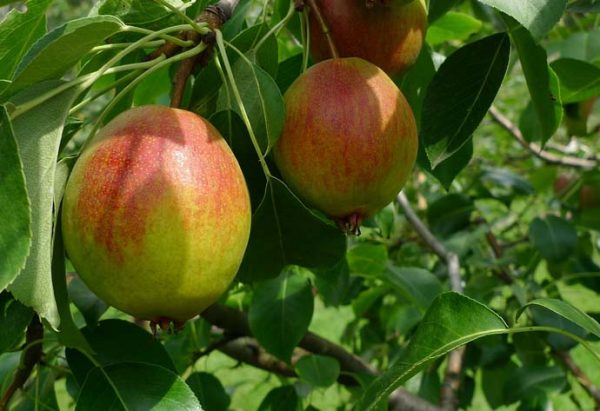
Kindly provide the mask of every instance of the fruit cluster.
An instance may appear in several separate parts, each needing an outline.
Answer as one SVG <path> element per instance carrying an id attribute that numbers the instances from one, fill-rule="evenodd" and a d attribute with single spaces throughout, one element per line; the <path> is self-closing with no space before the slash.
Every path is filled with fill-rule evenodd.
<path id="1" fill-rule="evenodd" d="M 241 169 L 224 139 L 209 122 L 191 112 L 159 106 L 143 106 L 126 111 L 107 124 L 82 153 L 70 177 L 64 198 L 62 225 L 67 252 L 76 270 L 91 290 L 108 303 L 134 316 L 161 324 L 165 321 L 183 321 L 194 316 L 216 301 L 231 283 L 241 263 L 250 233 L 251 210 L 248 192 Z M 302 200 L 329 216 L 347 231 L 356 232 L 362 220 L 372 215 L 394 199 L 407 180 L 416 160 L 418 139 L 414 116 L 404 96 L 388 75 L 399 75 L 415 62 L 423 41 L 427 17 L 424 0 L 375 2 L 366 0 L 318 0 L 318 9 L 311 12 L 312 57 L 318 62 L 298 78 L 285 93 L 286 116 L 284 129 L 273 151 L 273 157 L 285 181 Z"/>

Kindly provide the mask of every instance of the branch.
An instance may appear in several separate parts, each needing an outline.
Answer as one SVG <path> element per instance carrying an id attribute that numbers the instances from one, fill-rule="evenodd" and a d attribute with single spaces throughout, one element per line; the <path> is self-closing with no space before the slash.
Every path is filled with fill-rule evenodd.
<path id="1" fill-rule="evenodd" d="M 488 230 L 486 233 L 486 239 L 488 243 L 491 248 L 496 259 L 502 259 L 504 252 L 503 247 L 501 246 L 493 232 L 491 227 L 483 217 L 477 220 L 477 223 L 487 225 Z M 500 266 L 499 268 L 492 270 L 495 275 L 504 283 L 509 285 L 514 283 L 513 275 L 509 274 L 509 270 L 504 267 Z"/>
<path id="2" fill-rule="evenodd" d="M 417 215 L 413 209 L 404 193 L 402 191 L 398 196 L 398 201 L 403 210 L 406 217 L 415 230 L 438 257 L 445 261 L 452 290 L 460 293 L 464 292 L 460 273 L 460 262 L 458 256 L 454 253 L 450 251 L 434 236 Z M 456 394 L 460 386 L 462 365 L 465 351 L 465 347 L 460 347 L 449 354 L 448 359 L 448 363 L 444 378 L 444 382 L 442 386 L 440 400 L 440 405 L 443 410 L 454 410 L 458 407 L 458 402 Z"/>
<path id="3" fill-rule="evenodd" d="M 379 375 L 378 371 L 367 363 L 361 358 L 347 351 L 342 347 L 311 332 L 307 332 L 299 344 L 302 349 L 317 354 L 330 356 L 336 358 L 340 364 L 341 369 L 347 373 L 366 373 L 370 375 Z M 241 311 L 221 305 L 215 304 L 204 311 L 201 316 L 210 323 L 225 330 L 231 335 L 236 335 L 240 337 L 247 337 L 252 335 L 246 314 Z M 442 411 L 419 397 L 401 388 L 393 392 L 389 399 L 390 410 L 431 411 Z M 279 369 L 285 372 L 279 365 L 270 360 L 265 362 L 256 359 L 266 357 L 254 353 L 252 358 L 248 358 L 249 354 L 246 348 L 242 350 L 239 346 L 229 343 L 219 349 L 232 357 L 264 369 L 275 372 Z M 346 385 L 353 385 L 351 381 L 344 376 L 340 376 L 339 382 Z M 229 346 L 230 352 L 225 351 Z"/>
<path id="4" fill-rule="evenodd" d="M 314 13 L 316 18 L 325 37 L 330 50 L 331 56 L 333 58 L 339 58 L 339 54 L 337 48 L 333 39 L 329 28 L 319 8 L 316 3 L 316 0 L 304 0 L 310 6 L 310 12 Z M 298 8 L 298 5 L 295 7 Z"/>
<path id="5" fill-rule="evenodd" d="M 578 366 L 568 352 L 560 351 L 556 351 L 552 354 L 554 354 L 555 358 L 559 359 L 565 366 L 575 377 L 580 384 L 588 393 L 594 400 L 596 404 L 596 408 L 600 410 L 600 389 L 594 385 L 594 384 L 585 374 Z"/>
<path id="6" fill-rule="evenodd" d="M 398 196 L 398 201 L 404 212 L 407 219 L 416 231 L 424 241 L 433 251 L 439 258 L 445 261 L 447 266 L 452 290 L 458 292 L 462 293 L 463 289 L 460 274 L 460 265 L 458 257 L 455 253 L 449 251 L 445 247 L 429 230 L 416 214 L 404 193 L 402 191 Z"/>
<path id="7" fill-rule="evenodd" d="M 539 145 L 535 143 L 528 143 L 524 138 L 519 128 L 500 112 L 496 107 L 492 106 L 489 111 L 489 113 L 495 122 L 507 131 L 525 148 L 540 159 L 550 164 L 582 168 L 595 168 L 600 163 L 596 160 L 570 156 L 560 156 L 547 152 Z"/>
<path id="8" fill-rule="evenodd" d="M 34 367 L 40 361 L 42 354 L 43 326 L 38 316 L 34 315 L 26 331 L 26 344 L 21 356 L 21 363 L 16 371 L 12 382 L 0 400 L 0 411 L 7 411 L 9 403 L 13 395 L 24 386 L 32 372 Z"/>

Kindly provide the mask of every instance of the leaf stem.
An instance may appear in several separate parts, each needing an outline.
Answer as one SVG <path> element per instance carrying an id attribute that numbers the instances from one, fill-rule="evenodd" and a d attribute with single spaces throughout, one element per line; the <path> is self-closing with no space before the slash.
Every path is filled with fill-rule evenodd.
<path id="1" fill-rule="evenodd" d="M 258 50 L 266 41 L 271 35 L 275 35 L 290 21 L 293 16 L 295 11 L 294 2 L 293 0 L 290 0 L 290 5 L 287 13 L 285 17 L 271 28 L 261 39 L 255 46 L 255 50 Z"/>
<path id="2" fill-rule="evenodd" d="M 145 37 L 151 36 L 155 34 L 159 34 L 152 37 L 158 37 L 178 45 L 182 47 L 186 47 L 186 41 L 174 36 L 169 35 L 166 33 L 175 32 L 195 29 L 191 25 L 187 24 L 183 24 L 185 25 L 180 25 L 169 27 L 155 32 L 155 31 L 150 30 L 139 27 L 131 26 L 126 26 L 125 31 L 138 33 L 146 35 Z M 203 28 L 204 33 L 208 32 L 208 26 L 204 30 Z"/>
<path id="3" fill-rule="evenodd" d="M 235 80 L 227 54 L 222 34 L 220 30 L 216 30 L 216 37 L 218 48 L 226 70 L 230 85 L 237 103 L 239 107 L 242 118 L 248 130 L 252 143 L 257 154 L 264 173 L 269 180 L 272 176 L 272 175 L 269 169 L 264 156 L 261 150 L 255 135 L 250 121 L 246 111 L 239 91 L 235 82 Z M 248 62 L 247 58 L 243 56 Z"/>
<path id="4" fill-rule="evenodd" d="M 324 33 L 327 43 L 329 47 L 332 58 L 339 58 L 339 54 L 337 48 L 333 39 L 329 28 L 317 5 L 315 0 L 306 0 L 310 8 L 310 11 L 314 13 L 317 20 L 323 33 Z"/>
<path id="5" fill-rule="evenodd" d="M 70 109 L 69 114 L 70 116 L 82 109 L 86 105 L 95 100 L 114 88 L 123 83 L 128 82 L 140 74 L 142 70 L 136 70 L 132 72 L 112 83 L 100 89 L 96 93 L 89 97 L 83 100 L 79 103 Z"/>
<path id="6" fill-rule="evenodd" d="M 125 48 L 133 43 L 127 42 L 125 43 L 115 43 L 105 44 L 94 47 L 90 50 L 91 53 L 95 53 L 108 50 L 120 49 Z M 145 47 L 158 47 L 166 43 L 166 41 L 161 39 L 161 40 L 150 41 L 145 44 Z"/>
<path id="7" fill-rule="evenodd" d="M 205 34 L 206 32 L 206 26 L 204 26 L 199 24 L 173 5 L 164 0 L 153 0 L 156 2 L 171 10 L 184 21 L 194 28 L 198 33 Z"/>
<path id="8" fill-rule="evenodd" d="M 100 115 L 90 133 L 90 136 L 82 146 L 81 151 L 82 151 L 92 139 L 106 115 L 112 110 L 121 99 L 141 82 L 151 74 L 165 66 L 175 62 L 180 61 L 198 54 L 205 50 L 207 46 L 205 43 L 199 43 L 197 46 L 177 55 L 167 59 L 162 54 L 162 61 L 156 64 L 156 59 L 151 61 L 154 65 L 132 81 L 117 94 L 105 108 Z"/>

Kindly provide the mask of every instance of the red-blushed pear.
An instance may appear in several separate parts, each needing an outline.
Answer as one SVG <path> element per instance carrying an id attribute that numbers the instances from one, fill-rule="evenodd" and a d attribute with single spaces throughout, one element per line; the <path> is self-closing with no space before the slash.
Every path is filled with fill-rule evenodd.
<path id="1" fill-rule="evenodd" d="M 348 231 L 356 232 L 362 219 L 373 214 L 391 202 L 402 188 L 413 168 L 416 159 L 418 142 L 414 115 L 404 96 L 387 74 L 373 64 L 358 58 L 329 59 L 313 66 L 297 79 L 285 92 L 286 117 L 283 131 L 274 149 L 274 159 L 284 179 L 299 197 L 335 220 Z"/>
<path id="2" fill-rule="evenodd" d="M 427 10 L 424 0 L 389 0 L 385 1 L 361 0 L 315 0 L 340 57 L 359 57 L 369 61 L 378 66 L 391 75 L 403 72 L 413 64 L 418 56 L 425 38 L 427 23 Z M 310 10 L 310 42 L 311 54 L 315 60 L 320 61 L 332 57 L 326 37 L 314 11 Z"/>
<path id="3" fill-rule="evenodd" d="M 587 184 L 582 186 L 579 196 L 580 206 L 582 210 L 596 210 L 600 216 L 600 184 L 596 185 Z"/>
<path id="4" fill-rule="evenodd" d="M 239 164 L 225 141 L 214 127 L 204 119 L 188 111 L 159 106 L 145 106 L 129 110 L 119 115 L 102 129 L 80 156 L 68 181 L 63 203 L 62 226 L 67 253 L 76 270 L 90 289 L 105 302 L 129 314 L 161 324 L 167 321 L 181 322 L 195 316 L 219 298 L 227 290 L 239 267 L 249 238 L 251 211 L 248 190 Z"/>

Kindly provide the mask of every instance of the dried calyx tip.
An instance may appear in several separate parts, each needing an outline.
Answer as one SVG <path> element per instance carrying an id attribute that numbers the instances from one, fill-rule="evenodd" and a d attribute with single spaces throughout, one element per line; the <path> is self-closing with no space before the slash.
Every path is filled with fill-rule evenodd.
<path id="1" fill-rule="evenodd" d="M 179 321 L 164 317 L 161 317 L 156 319 L 150 320 L 150 327 L 153 335 L 156 337 L 158 336 L 160 332 L 165 332 L 173 334 L 179 331 L 184 327 L 185 321 Z"/>
<path id="2" fill-rule="evenodd" d="M 352 214 L 335 220 L 339 228 L 347 234 L 359 236 L 361 235 L 360 226 L 363 218 L 360 214 L 356 213 L 352 213 Z"/>

